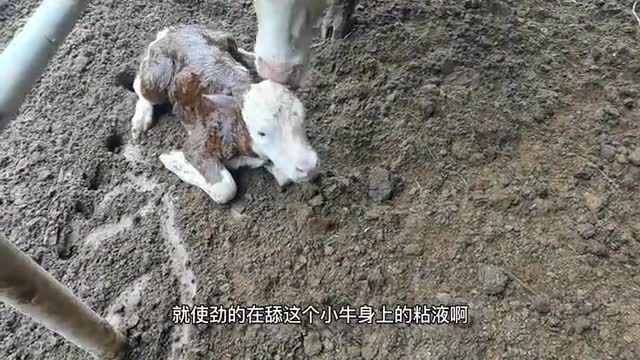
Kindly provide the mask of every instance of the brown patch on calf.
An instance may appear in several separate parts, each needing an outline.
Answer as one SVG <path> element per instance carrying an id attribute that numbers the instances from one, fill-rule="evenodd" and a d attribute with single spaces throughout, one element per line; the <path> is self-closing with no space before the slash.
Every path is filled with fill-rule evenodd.
<path id="1" fill-rule="evenodd" d="M 222 94 L 224 87 L 215 85 L 204 87 L 198 75 L 188 70 L 183 70 L 176 76 L 174 110 L 183 125 L 193 132 L 205 132 L 200 135 L 192 134 L 192 136 L 203 136 L 207 138 L 202 145 L 206 154 L 222 160 L 228 160 L 237 156 L 257 156 L 252 150 L 252 141 L 248 131 L 242 119 L 239 108 L 240 104 L 232 108 L 216 108 L 215 104 L 203 96 L 207 94 Z"/>
<path id="2" fill-rule="evenodd" d="M 187 126 L 193 126 L 198 118 L 197 114 L 206 113 L 205 104 L 203 97 L 205 93 L 198 78 L 198 76 L 190 71 L 186 70 L 187 71 L 182 71 L 176 75 L 175 84 L 175 92 L 173 96 L 174 109 L 183 124 Z"/>

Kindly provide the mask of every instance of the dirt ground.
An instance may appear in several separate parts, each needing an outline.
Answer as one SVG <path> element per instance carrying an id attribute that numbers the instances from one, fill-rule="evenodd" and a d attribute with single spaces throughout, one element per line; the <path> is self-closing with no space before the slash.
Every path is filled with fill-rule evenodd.
<path id="1" fill-rule="evenodd" d="M 640 359 L 640 226 L 639 25 L 631 11 L 633 0 L 568 0 L 362 1 L 357 10 L 355 30 L 345 39 L 316 47 L 309 82 L 300 92 L 309 113 L 309 133 L 324 165 L 320 183 L 278 191 L 274 179 L 261 169 L 236 174 L 242 190 L 238 200 L 227 206 L 214 205 L 203 192 L 182 182 L 162 167 L 157 155 L 180 146 L 185 133 L 171 115 L 163 116 L 138 147 L 130 144 L 129 131 L 136 95 L 118 86 L 114 78 L 122 70 L 136 65 L 142 50 L 163 26 L 180 23 L 206 23 L 232 32 L 243 47 L 251 49 L 256 26 L 250 1 L 222 0 L 181 1 L 103 0 L 92 4 L 25 103 L 20 116 L 0 136 L 0 228 L 16 244 L 127 335 L 133 348 L 131 359 Z M 294 324 L 173 324 L 172 308 L 183 304 L 211 306 L 312 306 L 319 311 L 369 305 L 376 311 L 398 305 L 468 305 L 468 324 L 347 324 L 344 320 Z M 0 306 L 0 359 L 90 359 L 82 351 L 5 306 Z M 39 1 L 0 1 L 0 43 L 8 41 Z"/>

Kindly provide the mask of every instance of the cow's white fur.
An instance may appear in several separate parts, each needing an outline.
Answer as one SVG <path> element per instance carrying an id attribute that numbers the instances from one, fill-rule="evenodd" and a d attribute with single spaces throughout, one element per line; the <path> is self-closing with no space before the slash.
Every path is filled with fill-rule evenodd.
<path id="1" fill-rule="evenodd" d="M 257 22 L 257 31 L 254 51 L 256 59 L 256 68 L 261 72 L 260 65 L 258 59 L 274 64 L 303 65 L 307 63 L 313 36 L 313 26 L 320 21 L 322 13 L 328 6 L 328 0 L 254 0 Z"/>

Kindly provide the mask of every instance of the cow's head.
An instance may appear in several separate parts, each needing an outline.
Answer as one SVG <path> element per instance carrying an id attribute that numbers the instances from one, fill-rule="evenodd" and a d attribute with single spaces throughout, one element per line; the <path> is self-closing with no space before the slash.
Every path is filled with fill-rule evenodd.
<path id="1" fill-rule="evenodd" d="M 253 0 L 257 18 L 257 33 L 255 45 L 256 67 L 259 74 L 262 78 L 288 85 L 294 88 L 300 87 L 304 76 L 309 56 L 313 34 L 313 28 L 318 21 L 328 4 L 327 0 Z"/>

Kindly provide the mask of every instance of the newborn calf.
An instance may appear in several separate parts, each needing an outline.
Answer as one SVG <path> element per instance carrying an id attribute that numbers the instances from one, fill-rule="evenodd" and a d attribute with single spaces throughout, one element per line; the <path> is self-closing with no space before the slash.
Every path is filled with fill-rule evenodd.
<path id="1" fill-rule="evenodd" d="M 136 140 L 152 126 L 153 104 L 171 103 L 176 115 L 188 133 L 187 139 L 182 151 L 172 151 L 159 156 L 164 166 L 182 180 L 203 190 L 217 203 L 226 203 L 235 197 L 237 188 L 228 168 L 236 169 L 243 166 L 254 168 L 264 166 L 275 178 L 279 186 L 312 180 L 317 175 L 318 156 L 308 143 L 304 127 L 305 109 L 294 93 L 285 86 L 269 80 L 253 83 L 249 69 L 255 70 L 253 54 L 238 48 L 234 39 L 229 34 L 218 32 L 196 25 L 185 25 L 163 29 L 149 46 L 132 86 L 138 97 L 135 113 L 132 119 L 132 137 Z"/>

